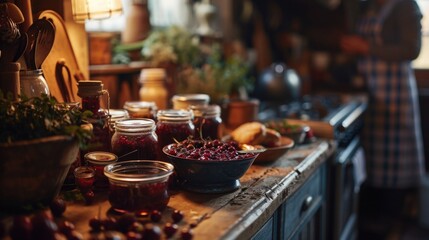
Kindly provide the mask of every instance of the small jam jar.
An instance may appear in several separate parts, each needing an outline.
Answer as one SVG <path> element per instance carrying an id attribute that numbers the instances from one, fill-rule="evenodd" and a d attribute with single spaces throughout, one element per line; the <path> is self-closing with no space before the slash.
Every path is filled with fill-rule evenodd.
<path id="1" fill-rule="evenodd" d="M 217 105 L 197 105 L 195 106 L 191 106 L 190 108 L 194 114 L 194 118 L 193 122 L 195 126 L 195 132 L 194 139 L 210 139 L 214 140 L 219 138 L 220 134 L 220 127 L 222 123 L 221 114 L 221 108 Z"/>
<path id="2" fill-rule="evenodd" d="M 158 146 L 159 155 L 162 159 L 166 159 L 166 156 L 162 152 L 162 148 L 167 145 L 173 143 L 177 141 L 182 141 L 186 139 L 195 134 L 195 128 L 193 122 L 193 113 L 189 110 L 181 110 L 169 109 L 167 110 L 160 110 L 157 115 L 156 133 L 158 136 Z"/>
<path id="3" fill-rule="evenodd" d="M 158 137 L 155 131 L 156 126 L 154 120 L 147 118 L 143 118 L 139 119 L 129 119 L 117 121 L 115 124 L 115 132 L 112 137 L 112 151 L 119 157 L 119 161 L 132 160 L 150 160 L 157 159 L 158 155 Z"/>
<path id="4" fill-rule="evenodd" d="M 85 154 L 84 158 L 87 163 L 87 165 L 95 169 L 95 178 L 94 187 L 97 189 L 104 189 L 108 188 L 109 184 L 108 180 L 104 174 L 104 167 L 109 164 L 116 162 L 118 158 L 115 154 L 108 152 L 94 151 L 96 152 L 90 152 L 86 154 Z"/>
<path id="5" fill-rule="evenodd" d="M 130 118 L 146 118 L 153 119 L 155 120 L 157 108 L 157 106 L 155 102 L 147 101 L 126 101 L 123 108 L 128 112 Z"/>
<path id="6" fill-rule="evenodd" d="M 108 198 L 111 205 L 115 211 L 123 213 L 128 212 L 141 214 L 144 213 L 149 213 L 154 210 L 161 211 L 165 209 L 169 201 L 170 197 L 168 190 L 168 183 L 169 177 L 173 172 L 173 165 L 162 161 L 146 160 L 135 160 L 119 162 L 107 165 L 104 169 L 104 173 L 108 177 L 110 184 Z"/>
<path id="7" fill-rule="evenodd" d="M 74 174 L 77 188 L 83 193 L 87 192 L 92 191 L 95 180 L 95 169 L 91 167 L 87 166 L 80 166 L 76 168 L 75 168 L 73 172 Z"/>

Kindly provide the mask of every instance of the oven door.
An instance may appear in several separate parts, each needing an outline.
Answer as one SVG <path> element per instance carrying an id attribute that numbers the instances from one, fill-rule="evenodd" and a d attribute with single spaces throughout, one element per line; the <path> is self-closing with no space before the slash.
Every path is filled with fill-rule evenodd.
<path id="1" fill-rule="evenodd" d="M 348 145 L 338 149 L 338 153 L 334 159 L 333 168 L 333 182 L 334 188 L 332 192 L 333 196 L 332 195 L 333 224 L 332 228 L 333 234 L 333 239 L 357 239 L 357 211 L 358 203 L 359 187 L 364 178 L 363 168 L 363 151 L 360 142 L 359 137 L 356 135 Z"/>

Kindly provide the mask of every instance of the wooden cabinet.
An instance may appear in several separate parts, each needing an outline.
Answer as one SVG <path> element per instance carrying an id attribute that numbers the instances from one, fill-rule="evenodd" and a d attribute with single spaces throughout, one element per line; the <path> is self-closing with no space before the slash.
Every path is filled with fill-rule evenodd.
<path id="1" fill-rule="evenodd" d="M 277 229 L 278 223 L 278 212 L 276 212 L 263 226 L 251 239 L 254 240 L 271 240 L 278 239 L 278 233 Z"/>
<path id="2" fill-rule="evenodd" d="M 324 226 L 326 215 L 325 199 L 326 193 L 326 162 L 315 171 L 315 172 L 302 186 L 297 192 L 296 192 L 281 206 L 280 211 L 282 221 L 281 232 L 281 239 L 297 239 L 320 240 L 325 239 L 325 226 Z"/>
<path id="3" fill-rule="evenodd" d="M 325 162 L 304 182 L 302 186 L 285 201 L 276 211 L 272 216 L 252 238 L 256 240 L 281 239 L 322 240 L 326 238 L 326 203 L 327 163 Z"/>

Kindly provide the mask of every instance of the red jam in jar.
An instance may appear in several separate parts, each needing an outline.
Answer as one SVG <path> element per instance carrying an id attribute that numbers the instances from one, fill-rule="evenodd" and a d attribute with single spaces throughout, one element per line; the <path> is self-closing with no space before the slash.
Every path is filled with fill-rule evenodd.
<path id="1" fill-rule="evenodd" d="M 140 119 L 129 119 L 117 121 L 115 124 L 115 132 L 112 137 L 112 152 L 117 155 L 120 161 L 133 160 L 153 160 L 158 158 L 158 137 L 155 131 L 155 121 L 147 118 Z"/>
<path id="2" fill-rule="evenodd" d="M 109 164 L 116 162 L 118 158 L 115 154 L 108 152 L 90 152 L 86 154 L 85 154 L 84 158 L 90 167 L 94 168 L 95 172 L 95 178 L 94 187 L 97 189 L 104 189 L 108 188 L 109 184 L 107 177 L 104 174 L 104 167 Z"/>
<path id="3" fill-rule="evenodd" d="M 194 138 L 197 139 L 205 139 L 203 140 L 212 139 L 210 140 L 218 139 L 220 135 L 220 127 L 222 123 L 222 120 L 220 116 L 221 110 L 218 105 L 198 105 L 190 107 L 193 112 L 194 116 L 193 122 L 195 126 L 195 133 Z"/>
<path id="4" fill-rule="evenodd" d="M 193 122 L 192 123 L 193 116 L 192 112 L 188 110 L 181 110 L 169 109 L 167 110 L 160 110 L 157 115 L 156 133 L 158 137 L 158 143 L 160 154 L 161 159 L 166 159 L 166 156 L 162 152 L 162 148 L 167 145 L 173 143 L 177 141 L 182 141 L 186 139 L 195 134 L 195 128 Z"/>
<path id="5" fill-rule="evenodd" d="M 105 167 L 104 172 L 108 178 L 110 183 L 108 198 L 113 210 L 118 212 L 147 213 L 156 210 L 161 211 L 165 209 L 169 201 L 170 197 L 168 190 L 168 181 L 170 176 L 173 172 L 173 165 L 161 161 L 139 160 L 131 160 L 133 161 L 116 162 Z"/>
<path id="6" fill-rule="evenodd" d="M 155 120 L 157 108 L 157 106 L 155 102 L 147 101 L 126 101 L 123 108 L 128 112 L 130 118 L 149 118 Z"/>
<path id="7" fill-rule="evenodd" d="M 92 191 L 93 186 L 95 181 L 95 172 L 94 168 L 87 166 L 81 166 L 76 168 L 75 167 L 74 173 L 76 185 L 79 190 L 83 193 L 90 191 Z"/>

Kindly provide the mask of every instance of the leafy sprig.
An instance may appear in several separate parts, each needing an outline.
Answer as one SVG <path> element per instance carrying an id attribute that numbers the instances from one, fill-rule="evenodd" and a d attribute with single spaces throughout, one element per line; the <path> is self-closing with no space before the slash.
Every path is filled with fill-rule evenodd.
<path id="1" fill-rule="evenodd" d="M 79 108 L 70 107 L 64 103 L 58 103 L 55 97 L 44 94 L 42 96 L 29 98 L 21 95 L 19 100 L 15 100 L 10 96 L 5 96 L 0 90 L 0 143 L 10 143 L 23 140 L 29 140 L 58 135 L 65 135 L 74 137 L 79 141 L 80 147 L 85 147 L 92 136 L 92 132 L 86 129 L 81 127 L 87 117 L 93 113 L 90 112 L 81 112 Z"/>

